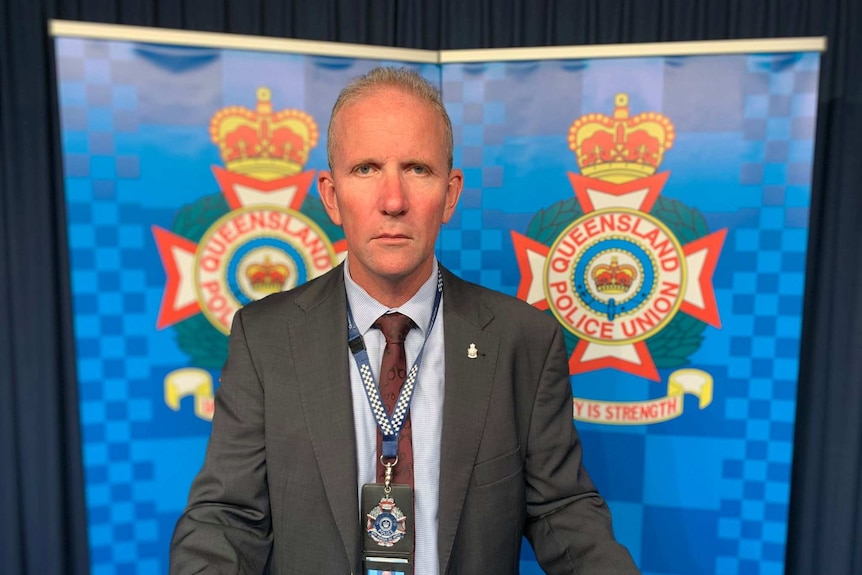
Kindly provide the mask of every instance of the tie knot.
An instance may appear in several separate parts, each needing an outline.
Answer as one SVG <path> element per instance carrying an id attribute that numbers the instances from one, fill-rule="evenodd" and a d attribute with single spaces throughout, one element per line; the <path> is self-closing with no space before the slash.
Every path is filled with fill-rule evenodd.
<path id="1" fill-rule="evenodd" d="M 387 344 L 398 343 L 403 343 L 407 334 L 414 325 L 413 321 L 407 316 L 397 312 L 389 314 L 385 314 L 379 317 L 373 326 L 382 331 Z"/>

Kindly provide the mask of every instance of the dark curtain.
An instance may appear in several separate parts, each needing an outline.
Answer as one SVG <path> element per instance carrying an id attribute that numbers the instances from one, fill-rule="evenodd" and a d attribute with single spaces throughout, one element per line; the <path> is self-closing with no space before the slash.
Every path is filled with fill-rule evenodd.
<path id="1" fill-rule="evenodd" d="M 0 573 L 13 575 L 84 574 L 88 572 L 85 512 L 78 423 L 66 234 L 51 44 L 46 27 L 50 18 L 430 49 L 452 49 L 809 36 L 828 36 L 829 51 L 823 56 L 812 209 L 787 565 L 788 575 L 857 575 L 862 572 L 862 315 L 862 157 L 862 3 L 858 0 L 509 0 L 356 0 L 0 0 L 0 345 Z"/>

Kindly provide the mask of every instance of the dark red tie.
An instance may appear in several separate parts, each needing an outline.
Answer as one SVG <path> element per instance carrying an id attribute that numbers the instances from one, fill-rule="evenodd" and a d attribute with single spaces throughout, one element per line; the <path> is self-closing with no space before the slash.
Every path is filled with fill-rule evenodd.
<path id="1" fill-rule="evenodd" d="M 409 317 L 397 312 L 382 316 L 372 325 L 383 332 L 386 343 L 383 351 L 379 379 L 379 390 L 387 412 L 391 416 L 407 374 L 406 356 L 404 344 L 407 334 L 414 325 Z M 409 412 L 400 431 L 398 446 L 398 461 L 393 470 L 392 483 L 413 485 L 413 474 L 412 425 Z M 384 467 L 378 458 L 382 451 L 382 434 L 378 428 L 377 439 L 378 462 L 377 467 L 377 482 L 382 483 L 384 479 Z"/>

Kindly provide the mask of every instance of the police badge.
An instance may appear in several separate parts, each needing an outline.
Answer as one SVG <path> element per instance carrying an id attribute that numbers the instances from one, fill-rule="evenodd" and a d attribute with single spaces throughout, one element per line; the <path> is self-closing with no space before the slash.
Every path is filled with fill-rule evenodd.
<path id="1" fill-rule="evenodd" d="M 384 495 L 376 507 L 366 515 L 367 519 L 366 529 L 371 538 L 380 545 L 386 547 L 391 547 L 402 539 L 406 532 L 406 516 L 395 504 L 393 499 Z"/>

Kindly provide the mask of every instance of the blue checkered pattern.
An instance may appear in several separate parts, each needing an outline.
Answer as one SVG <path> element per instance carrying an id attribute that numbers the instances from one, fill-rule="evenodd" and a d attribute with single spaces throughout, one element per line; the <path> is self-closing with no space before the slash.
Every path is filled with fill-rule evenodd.
<path id="1" fill-rule="evenodd" d="M 817 57 L 796 55 L 444 65 L 441 84 L 456 134 L 455 163 L 466 175 L 460 207 L 439 237 L 439 261 L 465 278 L 514 295 L 521 280 L 510 231 L 524 232 L 536 213 L 574 196 L 566 174 L 578 170 L 565 138 L 572 120 L 588 112 L 611 113 L 614 93 L 628 91 L 633 112 L 658 111 L 668 115 L 678 131 L 661 170 L 672 172 L 663 194 L 700 211 L 712 230 L 729 230 L 714 279 L 723 328 L 706 328 L 704 346 L 691 358 L 692 366 L 708 371 L 715 379 L 714 404 L 699 412 L 694 398 L 686 398 L 683 417 L 658 425 L 624 427 L 579 424 L 589 470 L 612 508 L 617 536 L 628 546 L 645 575 L 766 574 L 782 572 L 786 528 L 817 83 Z M 179 207 L 217 191 L 209 166 L 221 163 L 204 129 L 213 110 L 225 104 L 253 105 L 247 81 L 233 85 L 216 50 L 198 53 L 123 43 L 60 39 L 57 51 L 77 348 L 92 572 L 97 575 L 166 573 L 166 546 L 192 476 L 200 465 L 210 424 L 166 409 L 161 384 L 172 370 L 188 366 L 188 357 L 177 348 L 172 330 L 154 331 L 165 280 L 151 232 L 153 223 L 169 229 Z M 595 399 L 651 399 L 667 393 L 660 385 L 606 370 L 573 378 L 575 395 Z M 296 76 L 303 65 L 300 57 L 285 56 L 296 106 L 324 118 L 337 84 Z M 167 78 L 186 87 L 225 84 L 226 101 L 177 105 L 161 87 Z M 241 64 L 249 55 L 233 54 L 230 69 L 245 78 L 275 65 L 270 55 L 254 67 Z M 540 574 L 529 546 L 524 546 L 521 573 Z M 328 81 L 335 68 L 321 59 L 314 68 Z M 309 166 L 324 166 L 323 147 L 316 148 Z M 329 96 L 307 99 L 305 83 Z M 171 170 L 152 169 L 170 161 Z"/>
<path id="2" fill-rule="evenodd" d="M 416 380 L 418 369 L 416 365 L 414 364 L 408 374 L 403 385 L 402 391 L 398 398 L 392 418 L 392 427 L 395 429 L 400 429 L 406 417 Z"/>
<path id="3" fill-rule="evenodd" d="M 505 88 L 507 66 L 502 63 L 489 64 L 453 65 L 444 67 L 442 91 L 452 121 L 456 145 L 453 163 L 464 171 L 465 183 L 458 210 L 450 223 L 443 228 L 438 243 L 438 256 L 442 263 L 465 279 L 500 289 L 513 295 L 517 288 L 518 276 L 505 261 L 512 252 L 509 230 L 524 227 L 532 214 L 527 212 L 516 214 L 504 212 L 509 206 L 501 202 L 507 172 L 511 167 L 501 162 L 510 114 L 507 108 Z"/>
<path id="4" fill-rule="evenodd" d="M 394 410 L 391 421 L 382 401 L 369 363 L 360 364 L 359 371 L 375 420 L 380 427 L 383 435 L 390 436 L 394 434 L 394 430 L 400 429 L 406 417 L 418 371 L 417 365 L 413 365 L 406 378 Z"/>
<path id="5" fill-rule="evenodd" d="M 783 573 L 789 496 L 806 247 L 817 86 L 817 59 L 811 56 L 794 63 L 792 56 L 748 57 L 745 80 L 744 140 L 750 152 L 739 171 L 739 186 L 760 201 L 753 202 L 742 225 L 729 237 L 724 258 L 735 262 L 733 272 L 725 276 L 726 307 L 731 315 L 746 319 L 728 324 L 728 381 L 724 415 L 740 436 L 740 450 L 723 461 L 721 472 L 721 502 L 718 526 L 718 546 L 715 574 L 724 575 L 770 575 Z"/>
<path id="6" fill-rule="evenodd" d="M 72 39 L 57 39 L 59 94 L 68 214 L 79 387 L 91 563 L 93 575 L 160 574 L 167 572 L 166 547 L 177 513 L 165 511 L 174 472 L 200 465 L 203 443 L 189 450 L 190 443 L 160 436 L 159 412 L 164 410 L 160 383 L 171 368 L 184 366 L 187 360 L 174 350 L 165 352 L 157 347 L 154 326 L 165 278 L 152 270 L 160 268 L 149 228 L 163 217 L 143 205 L 140 181 L 142 144 L 139 85 L 135 71 L 140 65 L 130 44 Z"/>
<path id="7" fill-rule="evenodd" d="M 818 57 L 789 55 L 690 59 L 625 61 L 499 63 L 444 66 L 443 90 L 456 134 L 456 164 L 464 168 L 466 185 L 458 216 L 441 234 L 440 261 L 463 276 L 512 294 L 521 280 L 508 236 L 498 234 L 497 226 L 524 233 L 533 214 L 573 195 L 564 173 L 578 171 L 564 138 L 573 119 L 590 112 L 611 113 L 614 93 L 628 90 L 632 114 L 656 110 L 668 116 L 676 127 L 676 140 L 662 167 L 672 173 L 663 194 L 703 212 L 711 230 L 729 229 L 714 280 L 723 328 L 706 328 L 706 340 L 690 365 L 707 371 L 715 377 L 714 404 L 699 412 L 694 398 L 686 399 L 684 416 L 660 425 L 621 427 L 579 424 L 589 470 L 612 508 L 618 537 L 628 546 L 645 575 L 734 574 L 771 574 L 783 569 L 807 229 Z M 649 399 L 663 394 L 655 385 L 604 369 L 572 379 L 575 396 L 615 400 Z M 522 553 L 522 573 L 540 573 L 529 548 Z M 533 125 L 523 122 L 524 112 L 538 101 L 541 108 Z M 692 105 L 693 86 L 698 86 L 697 106 Z M 662 382 L 670 370 L 661 370 Z"/>
<path id="8" fill-rule="evenodd" d="M 376 421 L 381 428 L 383 434 L 388 435 L 392 435 L 392 427 L 389 421 L 388 415 L 379 395 L 372 371 L 370 365 L 364 363 L 359 366 L 360 375 L 373 413 Z"/>

